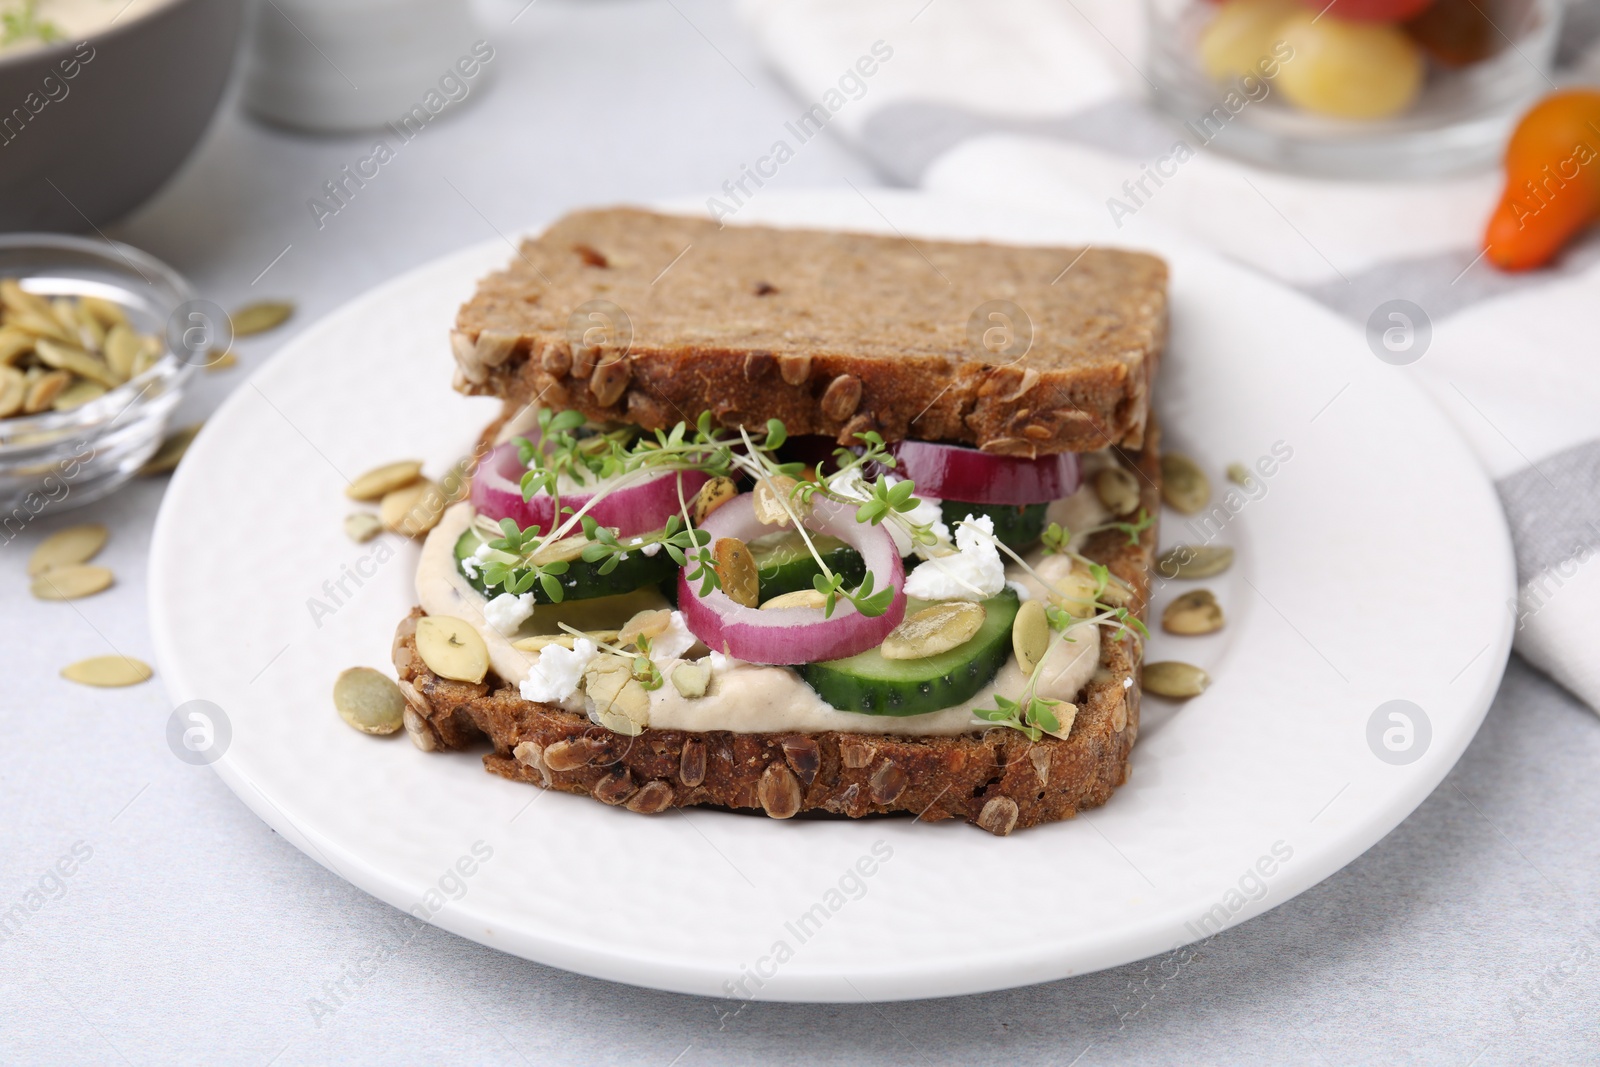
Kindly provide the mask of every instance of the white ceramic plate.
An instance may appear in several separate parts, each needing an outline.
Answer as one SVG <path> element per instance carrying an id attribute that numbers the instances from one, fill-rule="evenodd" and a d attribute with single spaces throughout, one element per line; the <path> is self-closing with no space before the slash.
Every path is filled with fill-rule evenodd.
<path id="1" fill-rule="evenodd" d="M 224 709 L 233 737 L 216 770 L 265 821 L 333 871 L 380 898 L 485 945 L 588 975 L 683 992 L 793 1000 L 881 1000 L 967 993 L 1055 979 L 1153 955 L 1267 910 L 1330 875 L 1385 835 L 1435 787 L 1475 733 L 1508 655 L 1514 568 L 1493 488 L 1440 414 L 1346 322 L 1256 275 L 1176 242 L 1158 242 L 1172 266 L 1172 339 L 1156 392 L 1170 443 L 1202 459 L 1221 498 L 1224 464 L 1292 452 L 1215 533 L 1239 552 L 1233 571 L 1211 582 L 1229 614 L 1223 634 L 1198 640 L 1156 635 L 1149 656 L 1200 662 L 1215 678 L 1205 695 L 1181 707 L 1148 697 L 1131 779 L 1104 808 L 1001 840 L 962 824 L 923 825 L 897 819 L 783 822 L 704 810 L 647 818 L 486 775 L 476 754 L 424 755 L 403 739 L 363 737 L 335 717 L 329 690 L 339 670 L 360 663 L 388 669 L 392 628 L 411 607 L 415 547 L 388 539 L 356 546 L 342 534 L 345 477 L 399 456 L 423 457 L 435 474 L 466 450 L 496 404 L 453 394 L 446 331 L 477 278 L 512 255 L 499 240 L 425 266 L 360 298 L 304 333 L 232 395 L 194 444 L 168 491 L 152 547 L 151 611 L 162 675 L 175 702 L 206 699 Z M 1115 243 L 1104 221 L 1048 219 L 915 195 L 876 192 L 759 196 L 738 219 L 1044 243 Z M 1419 707 L 1409 717 L 1370 728 L 1378 706 L 1400 698 Z M 1197 538 L 1170 510 L 1163 518 L 1164 545 Z"/>

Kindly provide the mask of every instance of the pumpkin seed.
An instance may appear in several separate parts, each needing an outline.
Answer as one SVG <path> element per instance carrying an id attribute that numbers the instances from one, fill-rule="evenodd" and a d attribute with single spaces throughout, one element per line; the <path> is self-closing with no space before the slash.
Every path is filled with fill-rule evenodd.
<path id="1" fill-rule="evenodd" d="M 616 639 L 617 643 L 624 646 L 635 643 L 642 637 L 650 641 L 664 632 L 671 626 L 671 611 L 666 609 L 642 610 L 630 618 L 617 633 Z"/>
<path id="2" fill-rule="evenodd" d="M 24 290 L 16 279 L 12 278 L 0 279 L 0 304 L 14 314 L 29 314 L 50 318 L 52 314 L 49 302 L 39 295 Z"/>
<path id="3" fill-rule="evenodd" d="M 12 367 L 0 365 L 0 418 L 11 416 L 22 408 L 27 398 L 29 387 L 26 376 Z"/>
<path id="4" fill-rule="evenodd" d="M 1163 553 L 1157 560 L 1157 572 L 1167 578 L 1194 579 L 1212 577 L 1225 571 L 1233 562 L 1234 550 L 1228 546 L 1202 545 L 1198 546 L 1178 545 Z"/>
<path id="5" fill-rule="evenodd" d="M 1169 632 L 1182 635 L 1204 635 L 1220 630 L 1225 624 L 1224 614 L 1214 594 L 1208 589 L 1199 589 L 1184 594 L 1167 605 L 1162 614 L 1162 628 Z"/>
<path id="6" fill-rule="evenodd" d="M 377 500 L 394 491 L 414 483 L 419 477 L 423 464 L 419 461 L 406 460 L 383 465 L 363 473 L 346 488 L 346 495 L 351 499 L 361 501 Z"/>
<path id="7" fill-rule="evenodd" d="M 97 382 L 110 388 L 120 384 L 120 380 L 113 372 L 109 365 L 80 348 L 42 338 L 35 343 L 35 354 L 48 366 L 73 373 Z"/>
<path id="8" fill-rule="evenodd" d="M 9 326 L 2 326 L 0 330 L 0 365 L 12 365 L 19 357 L 33 351 L 34 339 L 30 334 Z"/>
<path id="9" fill-rule="evenodd" d="M 123 308 L 114 302 L 102 298 L 90 296 L 80 296 L 78 305 L 88 315 L 94 319 L 108 332 L 120 325 L 126 327 L 127 321 Z"/>
<path id="10" fill-rule="evenodd" d="M 1096 495 L 1114 518 L 1130 514 L 1138 507 L 1141 495 L 1138 481 L 1131 472 L 1120 466 L 1102 468 L 1094 476 L 1093 483 Z"/>
<path id="11" fill-rule="evenodd" d="M 710 673 L 706 666 L 696 663 L 683 662 L 672 671 L 671 681 L 681 696 L 687 699 L 695 699 L 704 696 L 708 688 Z"/>
<path id="12" fill-rule="evenodd" d="M 1142 673 L 1144 691 L 1155 695 L 1176 699 L 1188 699 L 1199 695 L 1210 685 L 1209 675 L 1199 667 L 1178 661 L 1161 661 L 1144 665 Z"/>
<path id="13" fill-rule="evenodd" d="M 110 655 L 85 659 L 69 665 L 61 670 L 60 675 L 67 680 L 80 684 L 98 687 L 122 687 L 144 682 L 153 675 L 152 669 L 142 661 L 119 655 Z"/>
<path id="14" fill-rule="evenodd" d="M 409 537 L 418 537 L 432 529 L 438 523 L 447 503 L 434 483 L 426 479 L 421 479 L 409 485 L 392 491 L 383 497 L 380 506 L 380 518 L 385 528 Z"/>
<path id="15" fill-rule="evenodd" d="M 73 317 L 82 347 L 89 351 L 98 352 L 103 350 L 106 332 L 106 328 L 88 312 L 80 301 L 73 307 Z"/>
<path id="16" fill-rule="evenodd" d="M 108 568 L 84 564 L 67 564 L 49 569 L 35 578 L 31 586 L 32 595 L 42 600 L 60 601 L 80 598 L 98 593 L 110 587 L 114 580 L 114 575 Z"/>
<path id="17" fill-rule="evenodd" d="M 432 672 L 442 678 L 476 684 L 484 679 L 489 665 L 487 648 L 478 632 L 464 620 L 448 616 L 425 616 L 418 620 L 415 639 L 418 654 Z"/>
<path id="18" fill-rule="evenodd" d="M 238 362 L 237 355 L 230 349 L 223 351 L 213 349 L 208 355 L 208 359 L 204 366 L 205 370 L 215 372 L 236 366 Z"/>
<path id="19" fill-rule="evenodd" d="M 555 644 L 569 650 L 573 649 L 575 638 L 570 632 L 552 635 L 538 635 L 519 639 L 513 643 L 512 647 L 522 651 L 538 652 L 548 645 Z M 608 644 L 619 642 L 619 631 L 611 630 L 587 631 L 583 635 L 597 644 L 603 643 Z"/>
<path id="20" fill-rule="evenodd" d="M 287 320 L 294 312 L 294 306 L 291 302 L 277 301 L 266 301 L 247 305 L 230 315 L 234 336 L 241 337 L 262 333 L 275 328 Z"/>
<path id="21" fill-rule="evenodd" d="M 383 531 L 383 524 L 377 515 L 369 512 L 359 512 L 348 515 L 344 521 L 344 531 L 350 539 L 358 543 L 368 542 Z"/>
<path id="22" fill-rule="evenodd" d="M 724 593 L 737 604 L 748 607 L 757 607 L 759 602 L 759 580 L 758 571 L 747 545 L 737 538 L 719 538 L 713 545 L 714 570 L 720 581 Z"/>
<path id="23" fill-rule="evenodd" d="M 134 361 L 131 373 L 135 377 L 142 374 L 159 362 L 164 353 L 163 341 L 151 335 L 139 335 L 140 347 Z"/>
<path id="24" fill-rule="evenodd" d="M 986 618 L 986 611 L 980 603 L 955 601 L 933 605 L 908 616 L 886 636 L 879 650 L 883 658 L 894 660 L 920 659 L 939 654 L 964 644 L 976 634 Z"/>
<path id="25" fill-rule="evenodd" d="M 786 526 L 791 524 L 791 511 L 803 518 L 810 512 L 809 499 L 804 502 L 794 496 L 795 489 L 799 483 L 793 478 L 781 475 L 775 475 L 758 482 L 754 492 L 753 509 L 758 522 L 769 525 Z"/>
<path id="26" fill-rule="evenodd" d="M 104 351 L 108 367 L 122 380 L 126 380 L 132 376 L 134 366 L 140 352 L 141 343 L 139 338 L 125 323 L 112 326 L 105 337 Z"/>
<path id="27" fill-rule="evenodd" d="M 6 317 L 8 324 L 22 330 L 37 339 L 49 339 L 68 344 L 76 344 L 76 338 L 63 328 L 48 309 L 43 314 L 26 311 L 14 311 Z"/>
<path id="28" fill-rule="evenodd" d="M 638 736 L 649 722 L 649 694 L 632 674 L 632 663 L 617 656 L 602 655 L 595 658 L 586 669 L 584 677 L 585 691 L 594 706 L 594 718 L 607 729 L 626 736 Z"/>
<path id="29" fill-rule="evenodd" d="M 63 370 L 53 370 L 38 377 L 30 384 L 23 406 L 23 414 L 36 414 L 52 406 L 55 400 L 73 380 L 71 374 Z"/>
<path id="30" fill-rule="evenodd" d="M 57 411 L 72 410 L 105 395 L 108 391 L 105 386 L 97 382 L 85 379 L 80 379 L 71 383 L 56 396 L 52 406 Z"/>
<path id="31" fill-rule="evenodd" d="M 85 563 L 99 553 L 108 539 L 108 529 L 102 524 L 82 524 L 60 530 L 46 538 L 36 547 L 29 560 L 27 570 L 28 577 L 36 577 L 58 567 Z"/>
<path id="32" fill-rule="evenodd" d="M 1249 488 L 1253 483 L 1253 476 L 1249 468 L 1237 461 L 1227 466 L 1225 472 L 1228 480 L 1242 487 Z"/>
<path id="33" fill-rule="evenodd" d="M 1037 600 L 1028 600 L 1021 605 L 1013 624 L 1013 649 L 1020 667 L 1025 674 L 1031 675 L 1048 650 L 1050 639 L 1050 628 L 1044 604 Z"/>
<path id="34" fill-rule="evenodd" d="M 333 688 L 333 701 L 340 718 L 350 726 L 364 733 L 387 736 L 401 729 L 407 702 L 397 684 L 382 673 L 367 667 L 352 667 L 340 673 Z"/>
<path id="35" fill-rule="evenodd" d="M 730 479 L 725 477 L 714 477 L 704 484 L 696 494 L 691 504 L 691 509 L 695 525 L 700 526 L 708 515 L 738 495 L 737 485 Z"/>
<path id="36" fill-rule="evenodd" d="M 590 543 L 584 535 L 579 534 L 543 544 L 532 554 L 531 561 L 538 566 L 558 562 L 571 562 L 580 558 L 584 550 Z"/>
<path id="37" fill-rule="evenodd" d="M 170 433 L 151 457 L 137 472 L 139 476 L 154 476 L 170 472 L 178 465 L 203 424 L 198 423 Z"/>
<path id="38" fill-rule="evenodd" d="M 1207 477 L 1196 462 L 1181 453 L 1172 452 L 1161 456 L 1162 496 L 1167 504 L 1184 514 L 1193 514 L 1203 509 L 1210 502 L 1211 490 Z"/>
<path id="39" fill-rule="evenodd" d="M 774 597 L 759 605 L 762 610 L 779 610 L 789 608 L 811 608 L 820 610 L 826 608 L 826 596 L 815 589 L 800 589 Z"/>

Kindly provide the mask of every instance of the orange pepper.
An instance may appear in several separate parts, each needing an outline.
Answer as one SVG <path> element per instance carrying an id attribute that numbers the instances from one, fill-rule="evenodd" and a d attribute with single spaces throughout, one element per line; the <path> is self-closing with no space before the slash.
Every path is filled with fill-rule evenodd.
<path id="1" fill-rule="evenodd" d="M 1600 91 L 1574 90 L 1555 93 L 1541 101 L 1523 117 L 1509 140 L 1505 156 L 1506 188 L 1484 234 L 1486 258 L 1503 270 L 1518 271 L 1546 265 L 1571 238 L 1600 218 Z"/>

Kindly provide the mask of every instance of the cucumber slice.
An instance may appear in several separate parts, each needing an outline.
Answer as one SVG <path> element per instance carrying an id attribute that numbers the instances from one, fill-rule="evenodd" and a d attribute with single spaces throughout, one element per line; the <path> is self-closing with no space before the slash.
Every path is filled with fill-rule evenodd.
<path id="1" fill-rule="evenodd" d="M 956 525 L 970 514 L 975 518 L 987 515 L 993 520 L 995 537 L 1004 544 L 1020 553 L 1034 546 L 1040 539 L 1046 524 L 1047 503 L 1024 505 L 996 505 L 974 504 L 946 500 L 941 503 L 942 520 L 950 527 L 953 538 Z"/>
<path id="2" fill-rule="evenodd" d="M 631 553 L 608 574 L 600 574 L 600 563 L 589 563 L 580 559 L 571 561 L 566 572 L 556 577 L 564 594 L 562 602 L 618 595 L 673 578 L 678 568 L 668 553 L 663 550 L 652 557 L 639 552 Z M 461 565 L 461 561 L 472 555 L 483 541 L 475 529 L 468 528 L 453 547 L 457 569 L 474 589 L 491 599 L 504 591 L 497 587 L 489 589 L 480 578 L 468 573 Z M 552 603 L 539 582 L 530 587 L 535 603 L 544 604 Z"/>
<path id="3" fill-rule="evenodd" d="M 792 529 L 755 539 L 749 546 L 758 570 L 759 598 L 761 603 L 788 592 L 814 588 L 813 580 L 821 571 L 799 534 Z M 846 588 L 854 588 L 865 578 L 865 565 L 858 552 L 841 540 L 827 535 L 811 534 L 812 541 L 833 572 L 844 576 Z"/>
<path id="4" fill-rule="evenodd" d="M 879 715 L 907 716 L 940 710 L 970 699 L 991 681 L 1011 653 L 1011 630 L 1021 602 L 1010 589 L 983 602 L 987 614 L 984 623 L 970 640 L 952 650 L 919 660 L 885 660 L 876 648 L 851 657 L 796 666 L 797 673 L 828 703 L 837 709 Z M 930 606 L 930 602 L 908 599 L 907 614 Z"/>

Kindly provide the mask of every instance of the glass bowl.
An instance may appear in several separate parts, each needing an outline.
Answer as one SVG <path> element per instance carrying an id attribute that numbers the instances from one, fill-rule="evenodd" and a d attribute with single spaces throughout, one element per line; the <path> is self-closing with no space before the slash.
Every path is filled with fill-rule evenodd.
<path id="1" fill-rule="evenodd" d="M 105 496 L 132 476 L 162 442 L 168 418 L 195 368 L 193 357 L 167 343 L 168 325 L 176 309 L 195 299 L 188 282 L 168 266 L 135 249 L 116 242 L 49 234 L 0 235 L 0 278 L 17 278 L 24 290 L 44 296 L 94 296 L 119 304 L 134 330 L 163 338 L 164 354 L 145 371 L 99 397 L 73 409 L 0 418 L 0 541 L 9 541 L 41 514 L 73 508 Z"/>
<path id="2" fill-rule="evenodd" d="M 1537 96 L 1554 88 L 1550 76 L 1565 0 L 1435 0 L 1428 17 L 1457 19 L 1452 28 L 1412 21 L 1403 29 L 1424 54 L 1425 74 L 1418 96 L 1398 114 L 1378 119 L 1343 119 L 1313 113 L 1291 105 L 1273 82 L 1281 70 L 1285 41 L 1274 40 L 1277 55 L 1263 54 L 1264 70 L 1237 78 L 1214 79 L 1201 68 L 1198 43 L 1222 6 L 1212 0 L 1145 0 L 1150 23 L 1148 69 L 1157 105 L 1184 127 L 1185 139 L 1258 164 L 1319 176 L 1376 180 L 1433 176 L 1487 166 L 1497 160 L 1513 122 Z M 1478 20 L 1462 30 L 1459 19 Z"/>

